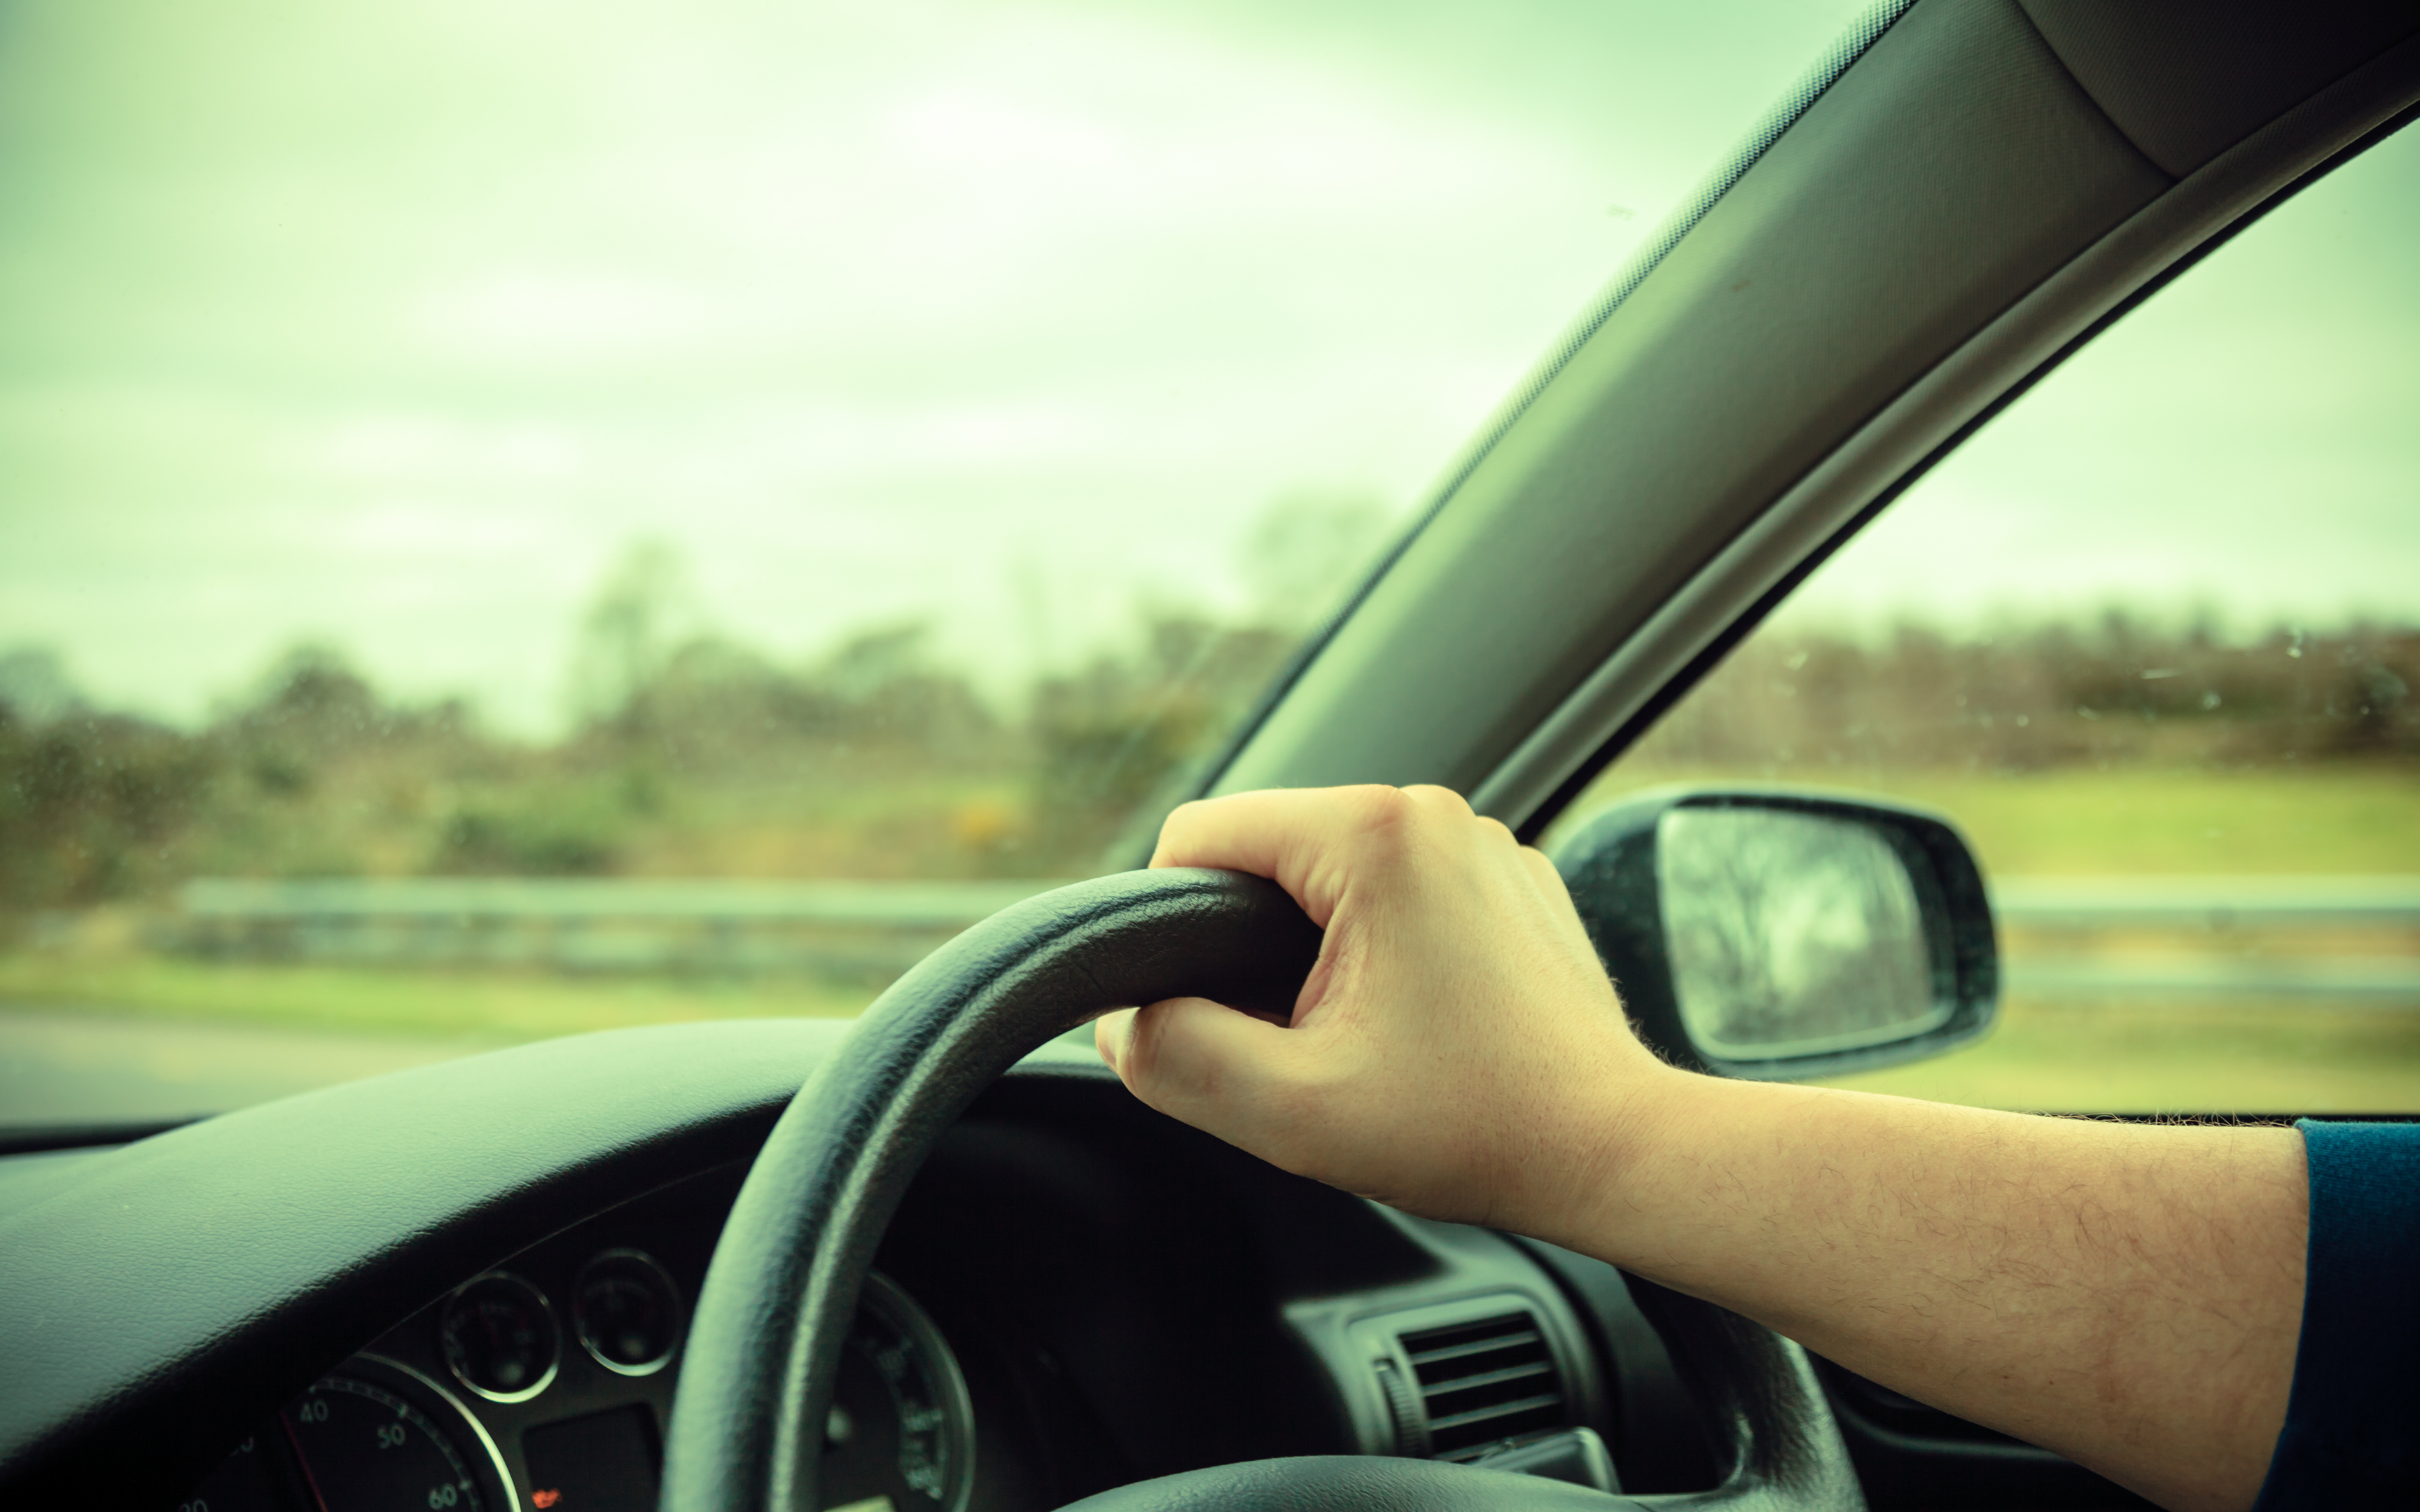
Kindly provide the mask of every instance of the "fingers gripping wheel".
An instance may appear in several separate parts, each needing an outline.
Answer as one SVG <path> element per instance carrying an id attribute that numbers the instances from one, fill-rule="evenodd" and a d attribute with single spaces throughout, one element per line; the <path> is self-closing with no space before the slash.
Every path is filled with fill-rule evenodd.
<path id="1" fill-rule="evenodd" d="M 918 964 L 877 1000 L 795 1098 L 758 1155 L 720 1240 L 696 1309 L 669 1437 L 663 1506 L 731 1512 L 816 1508 L 820 1437 L 801 1430 L 825 1422 L 842 1348 L 873 1253 L 908 1184 L 939 1136 L 998 1075 L 1035 1046 L 1109 1010 L 1194 992 L 1242 1004 L 1289 1006 L 1318 954 L 1320 933 L 1275 884 L 1233 873 L 1171 869 L 1083 882 L 1019 903 L 968 930 Z"/>
<path id="2" fill-rule="evenodd" d="M 1031 899 L 970 929 L 921 963 L 880 997 L 794 1100 L 757 1157 L 720 1241 L 696 1308 L 670 1433 L 662 1505 L 676 1512 L 814 1512 L 821 1438 L 801 1429 L 824 1422 L 859 1292 L 882 1232 L 927 1151 L 985 1087 L 1032 1048 L 1112 1009 L 1195 995 L 1253 1009 L 1287 1010 L 1318 955 L 1320 933 L 1275 884 L 1233 872 L 1171 869 L 1100 878 Z M 1708 1328 L 1700 1390 L 1729 1434 L 1734 1471 L 1723 1489 L 1691 1504 L 1826 1509 L 1859 1505 L 1839 1440 L 1800 1354 L 1767 1333 Z M 1249 1504 L 1445 1509 L 1477 1504 L 1561 1506 L 1622 1504 L 1596 1493 L 1423 1461 L 1273 1460 L 1126 1487 L 1085 1504 L 1133 1509 Z"/>

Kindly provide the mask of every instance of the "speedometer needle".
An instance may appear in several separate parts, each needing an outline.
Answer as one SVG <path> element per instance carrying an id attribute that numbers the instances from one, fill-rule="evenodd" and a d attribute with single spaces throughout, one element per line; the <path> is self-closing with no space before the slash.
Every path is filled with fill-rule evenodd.
<path id="1" fill-rule="evenodd" d="M 317 1484 L 315 1475 L 300 1443 L 298 1434 L 285 1411 L 281 1410 L 278 1415 L 278 1421 L 288 1442 L 318 1512 L 331 1512 L 325 1498 Z"/>

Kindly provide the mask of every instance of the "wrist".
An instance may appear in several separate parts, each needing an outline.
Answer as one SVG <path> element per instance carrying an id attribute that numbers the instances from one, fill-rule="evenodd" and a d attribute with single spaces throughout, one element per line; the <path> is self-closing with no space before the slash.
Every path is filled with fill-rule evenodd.
<path id="1" fill-rule="evenodd" d="M 1725 1088 L 1733 1085 L 1641 1056 L 1638 1063 L 1590 1078 L 1562 1105 L 1551 1138 L 1558 1159 L 1541 1164 L 1558 1174 L 1553 1189 L 1540 1194 L 1529 1224 L 1515 1226 L 1536 1237 L 1627 1266 L 1638 1241 L 1651 1241 L 1665 1225 L 1662 1211 L 1674 1185 L 1672 1169 L 1698 1144 Z"/>

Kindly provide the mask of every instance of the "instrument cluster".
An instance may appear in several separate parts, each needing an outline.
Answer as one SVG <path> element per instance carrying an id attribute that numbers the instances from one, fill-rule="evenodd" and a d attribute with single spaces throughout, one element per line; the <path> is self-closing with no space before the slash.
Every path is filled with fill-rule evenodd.
<path id="1" fill-rule="evenodd" d="M 727 1172 L 698 1179 L 613 1211 L 471 1278 L 324 1376 L 256 1428 L 177 1509 L 188 1512 L 654 1512 L 664 1442 L 690 1306 L 739 1178 Z M 845 1354 L 839 1392 L 823 1429 L 828 1512 L 964 1512 L 972 1487 L 975 1437 L 970 1396 L 951 1347 L 921 1304 L 879 1273 L 870 1277 Z"/>

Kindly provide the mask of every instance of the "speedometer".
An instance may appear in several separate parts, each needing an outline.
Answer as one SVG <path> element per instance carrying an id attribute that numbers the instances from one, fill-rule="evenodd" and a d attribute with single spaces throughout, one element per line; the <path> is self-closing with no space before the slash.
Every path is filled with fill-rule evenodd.
<path id="1" fill-rule="evenodd" d="M 180 1506 L 193 1512 L 516 1512 L 495 1445 L 474 1418 L 437 1382 L 408 1366 L 376 1356 L 362 1354 L 314 1384 L 248 1440 Z"/>
<path id="2" fill-rule="evenodd" d="M 962 1371 L 937 1326 L 905 1290 L 879 1273 L 869 1273 L 843 1355 L 831 1410 L 826 1423 L 822 1489 L 826 1512 L 963 1512 L 972 1489 L 975 1442 L 973 1413 Z"/>
<path id="3" fill-rule="evenodd" d="M 489 1504 L 471 1459 L 447 1428 L 396 1391 L 355 1373 L 324 1377 L 281 1415 L 281 1425 L 289 1436 L 316 1500 L 321 1506 L 371 1512 L 489 1511 Z"/>

